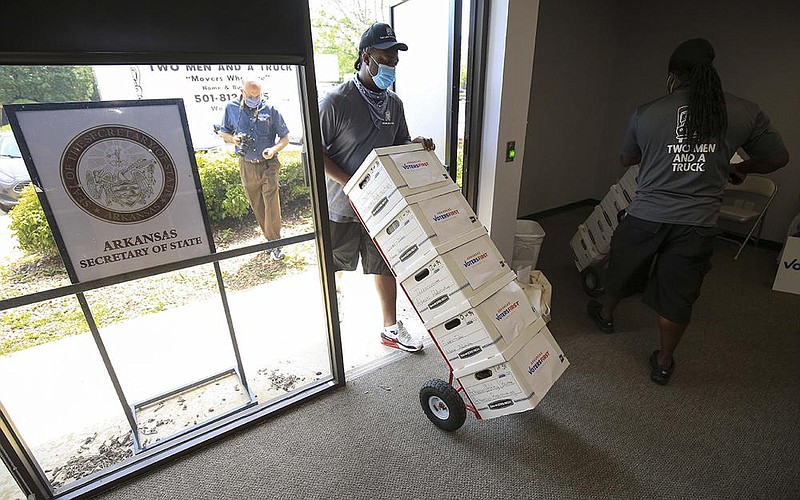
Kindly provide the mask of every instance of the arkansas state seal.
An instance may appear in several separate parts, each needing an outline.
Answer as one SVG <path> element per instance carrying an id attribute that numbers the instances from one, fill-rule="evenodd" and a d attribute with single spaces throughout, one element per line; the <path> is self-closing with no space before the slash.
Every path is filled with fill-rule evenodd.
<path id="1" fill-rule="evenodd" d="M 174 163 L 166 148 L 153 137 L 144 132 L 125 125 L 105 125 L 85 130 L 74 137 L 66 147 L 60 161 L 60 172 L 62 183 L 71 200 L 82 210 L 93 217 L 114 224 L 134 224 L 149 220 L 161 213 L 169 206 L 175 194 L 177 186 L 177 177 Z"/>

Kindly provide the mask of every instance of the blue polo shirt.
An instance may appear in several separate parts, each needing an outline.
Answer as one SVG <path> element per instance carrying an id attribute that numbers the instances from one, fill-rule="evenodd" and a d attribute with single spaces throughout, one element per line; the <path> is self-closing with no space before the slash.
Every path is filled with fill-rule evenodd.
<path id="1" fill-rule="evenodd" d="M 227 133 L 234 134 L 243 133 L 255 139 L 244 150 L 240 146 L 236 146 L 236 153 L 249 160 L 263 159 L 262 154 L 263 150 L 274 146 L 279 139 L 290 133 L 281 114 L 274 108 L 261 99 L 257 108 L 250 108 L 241 101 L 233 101 L 228 103 L 225 108 L 223 120 L 220 130 Z"/>

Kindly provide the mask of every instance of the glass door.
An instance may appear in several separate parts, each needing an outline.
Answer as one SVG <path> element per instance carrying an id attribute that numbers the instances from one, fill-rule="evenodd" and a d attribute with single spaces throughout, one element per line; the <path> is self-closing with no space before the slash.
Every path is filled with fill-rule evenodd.
<path id="1" fill-rule="evenodd" d="M 422 0 L 404 0 L 391 8 L 392 23 L 401 38 L 410 48 L 402 54 L 395 89 L 406 104 L 405 111 L 412 136 L 421 135 L 434 138 L 437 153 L 472 206 L 477 198 L 478 161 L 480 156 L 480 133 L 484 70 L 483 65 L 487 16 L 487 2 L 483 0 L 455 0 L 433 3 Z"/>

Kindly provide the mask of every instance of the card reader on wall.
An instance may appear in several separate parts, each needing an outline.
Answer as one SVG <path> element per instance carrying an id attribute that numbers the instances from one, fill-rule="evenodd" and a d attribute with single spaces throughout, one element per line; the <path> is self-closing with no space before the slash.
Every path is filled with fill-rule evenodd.
<path id="1" fill-rule="evenodd" d="M 507 143 L 506 150 L 505 161 L 508 162 L 514 161 L 516 154 L 515 145 L 515 141 L 510 141 L 508 142 Z"/>

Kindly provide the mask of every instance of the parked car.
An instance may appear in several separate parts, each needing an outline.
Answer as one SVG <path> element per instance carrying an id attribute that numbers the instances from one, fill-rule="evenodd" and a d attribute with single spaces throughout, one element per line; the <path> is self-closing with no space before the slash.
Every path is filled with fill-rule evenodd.
<path id="1" fill-rule="evenodd" d="M 226 148 L 226 144 L 222 138 L 216 134 L 216 130 L 190 130 L 191 138 L 195 152 L 210 152 L 219 150 L 223 150 Z"/>
<path id="2" fill-rule="evenodd" d="M 24 187 L 30 184 L 31 180 L 13 133 L 10 131 L 0 132 L 0 209 L 7 212 L 17 204 L 20 194 Z"/>

